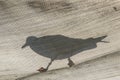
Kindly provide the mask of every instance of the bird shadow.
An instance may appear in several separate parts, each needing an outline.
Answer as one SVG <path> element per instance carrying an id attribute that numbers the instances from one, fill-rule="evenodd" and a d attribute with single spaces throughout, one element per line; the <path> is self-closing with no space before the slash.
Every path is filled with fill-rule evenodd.
<path id="1" fill-rule="evenodd" d="M 106 41 L 102 41 L 103 39 L 107 37 L 107 35 L 98 37 L 96 38 L 92 38 L 92 37 L 85 39 L 72 38 L 61 35 L 47 35 L 49 36 L 45 36 L 38 38 L 34 36 L 31 36 L 27 37 L 26 42 L 22 47 L 22 48 L 26 48 L 24 47 L 28 46 L 36 53 L 43 56 L 51 59 L 51 60 L 46 69 L 44 70 L 48 70 L 49 66 L 51 65 L 54 60 L 68 59 L 68 63 L 69 62 L 68 64 L 70 68 L 73 64 L 74 66 L 74 62 L 69 58 L 83 51 L 93 49 L 97 47 L 97 43 L 100 42 L 109 43 Z"/>

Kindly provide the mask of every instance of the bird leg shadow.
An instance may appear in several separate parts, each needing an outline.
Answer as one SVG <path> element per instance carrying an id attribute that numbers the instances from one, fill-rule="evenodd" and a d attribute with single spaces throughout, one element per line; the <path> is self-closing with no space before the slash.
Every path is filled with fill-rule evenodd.
<path id="1" fill-rule="evenodd" d="M 51 60 L 46 68 L 42 67 L 36 71 L 42 72 L 46 72 L 49 68 L 52 63 L 56 58 L 56 56 L 53 60 L 52 58 Z M 68 63 L 69 67 L 73 67 L 71 66 L 75 65 L 73 61 L 69 58 L 68 59 Z"/>
<path id="2" fill-rule="evenodd" d="M 68 63 L 69 67 L 73 67 L 71 66 L 75 65 L 73 61 L 69 58 L 68 59 Z"/>
<path id="3" fill-rule="evenodd" d="M 46 72 L 49 68 L 52 63 L 55 59 L 51 59 L 51 60 L 46 68 L 41 67 L 41 68 L 36 71 L 42 72 Z"/>

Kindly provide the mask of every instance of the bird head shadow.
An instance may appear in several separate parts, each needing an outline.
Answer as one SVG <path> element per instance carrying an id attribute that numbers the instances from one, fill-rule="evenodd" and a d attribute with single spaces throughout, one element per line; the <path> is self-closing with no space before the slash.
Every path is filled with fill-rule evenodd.
<path id="1" fill-rule="evenodd" d="M 38 39 L 34 36 L 31 36 L 27 38 L 26 41 L 26 43 L 20 48 L 24 48 L 28 46 L 32 45 L 32 42 L 34 45 L 34 42 Z"/>
<path id="2" fill-rule="evenodd" d="M 20 48 L 26 48 L 24 47 L 28 46 L 36 53 L 45 57 L 52 59 L 63 59 L 71 57 L 74 55 L 83 51 L 93 49 L 97 47 L 97 43 L 100 42 L 108 43 L 107 41 L 103 41 L 103 38 L 104 40 L 107 36 L 107 35 L 95 38 L 90 37 L 92 38 L 83 39 L 75 38 L 71 38 L 61 35 L 48 35 L 50 36 L 45 36 L 38 38 L 34 36 L 31 36 L 26 39 L 26 43 Z"/>

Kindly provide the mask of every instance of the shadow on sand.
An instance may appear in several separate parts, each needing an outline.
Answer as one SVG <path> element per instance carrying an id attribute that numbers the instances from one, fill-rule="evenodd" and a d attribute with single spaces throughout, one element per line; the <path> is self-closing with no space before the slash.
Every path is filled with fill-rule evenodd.
<path id="1" fill-rule="evenodd" d="M 27 2 L 28 6 L 29 6 L 34 9 L 38 9 L 39 11 L 39 9 L 43 12 L 52 10 L 53 11 L 60 11 L 58 12 L 62 11 L 60 12 L 66 12 L 71 11 L 75 9 L 72 3 L 71 3 L 66 0 L 55 1 L 53 0 L 54 1 L 50 0 L 52 1 L 47 0 L 49 1 L 44 0 L 41 0 L 37 1 L 31 1 Z"/>
<path id="2" fill-rule="evenodd" d="M 47 69 L 41 68 L 46 71 L 47 71 L 49 67 L 55 59 L 56 60 L 65 59 L 67 58 L 69 62 L 68 64 L 70 68 L 73 64 L 74 65 L 73 61 L 69 58 L 72 57 L 74 55 L 86 50 L 92 49 L 97 47 L 97 43 L 100 42 L 105 42 L 106 44 L 106 41 L 101 41 L 108 36 L 105 36 L 107 35 L 95 38 L 79 39 L 70 38 L 62 35 L 51 35 L 49 36 L 45 36 L 38 38 L 34 36 L 31 36 L 26 39 L 26 43 L 21 47 L 24 48 L 27 46 L 30 46 L 31 49 L 38 54 L 43 56 L 46 57 L 50 58 L 51 60 L 47 67 L 45 68 Z"/>

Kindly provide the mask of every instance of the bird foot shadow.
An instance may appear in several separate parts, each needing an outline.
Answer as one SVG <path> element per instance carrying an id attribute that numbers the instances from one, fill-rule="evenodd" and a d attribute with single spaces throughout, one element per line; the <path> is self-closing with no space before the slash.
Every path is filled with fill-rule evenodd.
<path id="1" fill-rule="evenodd" d="M 48 70 L 45 68 L 42 67 L 36 71 L 42 72 L 46 72 Z"/>

